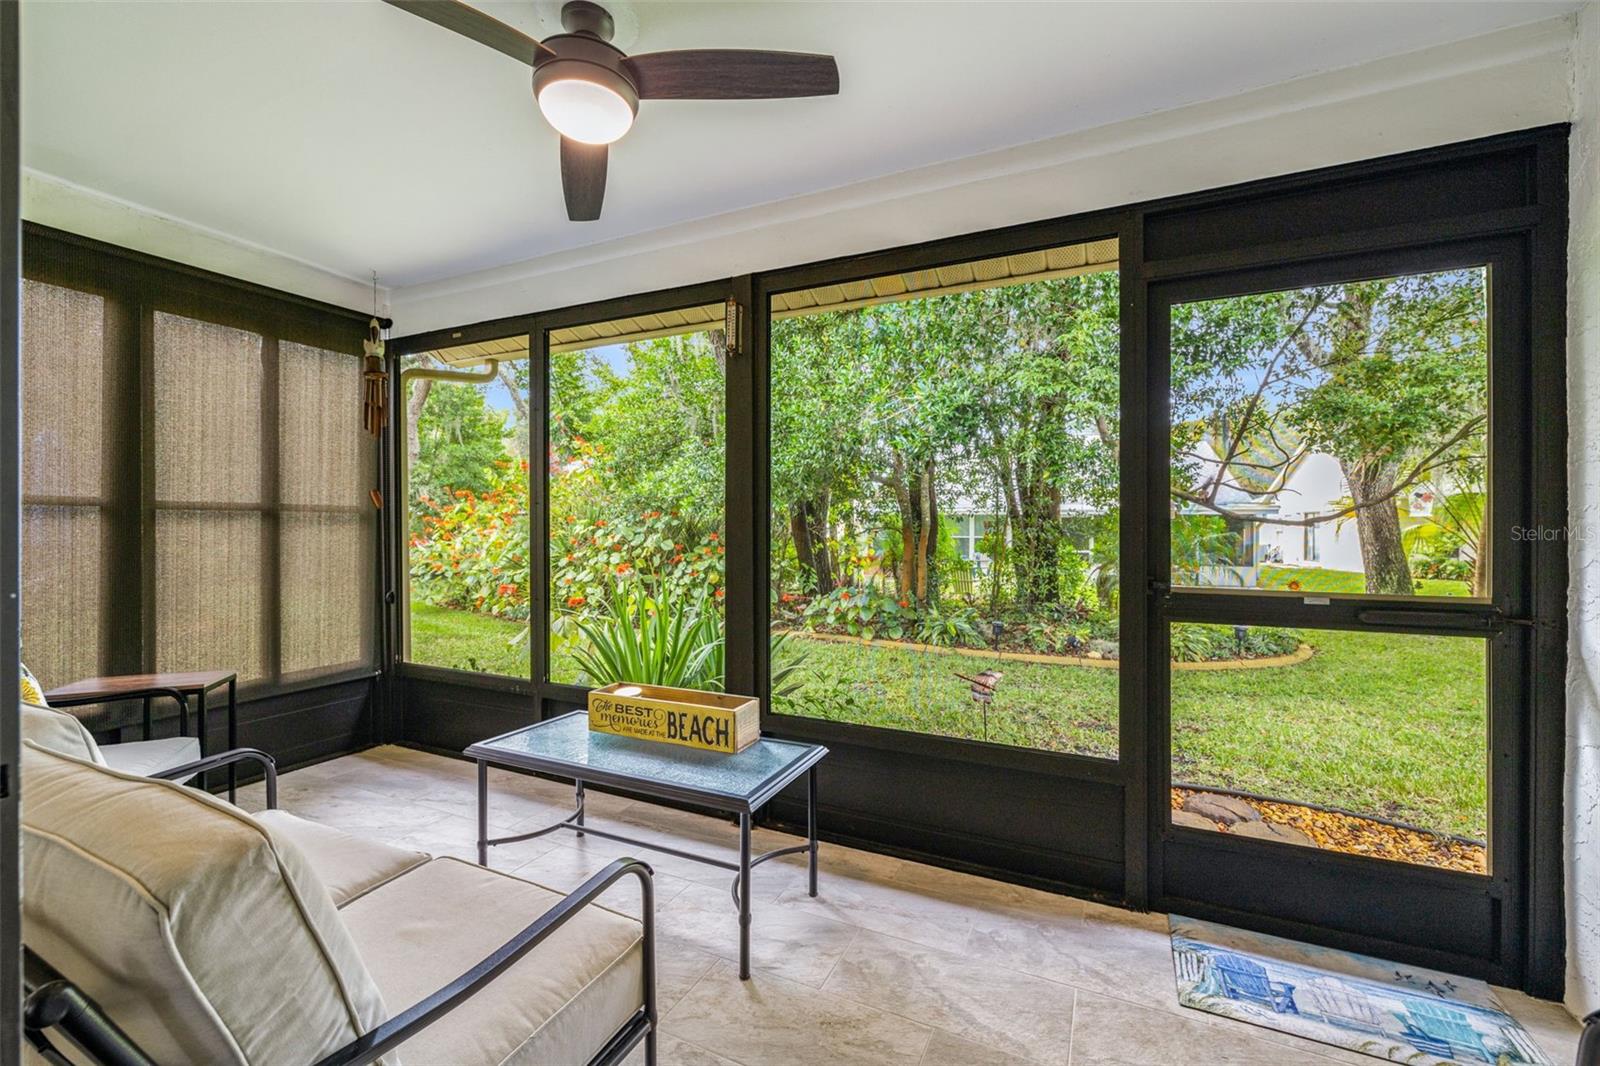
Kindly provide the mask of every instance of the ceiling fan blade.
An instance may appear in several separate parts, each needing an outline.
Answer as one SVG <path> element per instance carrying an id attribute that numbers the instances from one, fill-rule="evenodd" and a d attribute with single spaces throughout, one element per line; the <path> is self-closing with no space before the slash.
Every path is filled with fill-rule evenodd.
<path id="1" fill-rule="evenodd" d="M 554 56 L 554 52 L 537 40 L 475 8 L 459 0 L 384 0 L 389 4 L 500 52 L 531 66 L 542 57 Z"/>
<path id="2" fill-rule="evenodd" d="M 599 219 L 605 190 L 608 158 L 608 146 L 586 144 L 567 137 L 561 137 L 561 176 L 569 221 L 592 221 Z"/>
<path id="3" fill-rule="evenodd" d="M 836 60 L 829 55 L 755 50 L 697 49 L 638 54 L 622 60 L 637 88 L 640 99 L 765 99 L 833 95 L 839 93 L 839 78 Z"/>

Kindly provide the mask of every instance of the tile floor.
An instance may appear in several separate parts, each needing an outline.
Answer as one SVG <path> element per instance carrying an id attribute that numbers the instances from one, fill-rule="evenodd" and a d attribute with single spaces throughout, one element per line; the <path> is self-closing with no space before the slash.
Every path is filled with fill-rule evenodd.
<path id="1" fill-rule="evenodd" d="M 774 860 L 754 871 L 753 979 L 737 978 L 737 924 L 724 871 L 657 853 L 638 853 L 657 869 L 662 1066 L 768 1066 L 876 1064 L 914 1066 L 1270 1066 L 1378 1060 L 1181 1008 L 1176 1004 L 1165 916 L 1144 915 L 824 843 L 821 855 L 821 895 L 806 895 L 803 855 Z M 280 807 L 360 835 L 471 859 L 476 836 L 473 764 L 388 745 L 288 773 L 280 779 Z M 714 855 L 736 858 L 736 830 L 728 823 L 590 791 L 590 822 Z M 557 890 L 570 890 L 628 847 L 564 833 L 492 850 L 491 864 Z M 491 777 L 491 832 L 509 834 L 548 823 L 570 811 L 571 789 L 557 783 L 496 770 Z M 1527 1026 L 1557 1064 L 1572 1062 L 1578 1028 L 1561 1007 L 1501 989 L 1502 1003 Z M 614 888 L 610 906 L 637 912 L 637 890 L 631 879 Z M 795 842 L 784 834 L 758 829 L 757 851 Z M 260 785 L 240 792 L 245 807 L 261 806 Z"/>

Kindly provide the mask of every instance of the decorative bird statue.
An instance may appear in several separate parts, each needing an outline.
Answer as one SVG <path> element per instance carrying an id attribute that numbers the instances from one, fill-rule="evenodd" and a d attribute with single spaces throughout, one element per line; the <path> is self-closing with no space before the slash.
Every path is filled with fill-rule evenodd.
<path id="1" fill-rule="evenodd" d="M 1003 672 L 993 669 L 986 669 L 974 677 L 969 677 L 959 673 L 954 674 L 959 678 L 971 684 L 971 697 L 975 702 L 986 705 L 993 701 L 995 691 L 1003 676 Z"/>
<path id="2" fill-rule="evenodd" d="M 988 740 L 988 715 L 995 691 L 1003 675 L 1001 671 L 987 668 L 973 678 L 956 672 L 955 676 L 971 684 L 970 696 L 982 711 L 983 739 Z"/>

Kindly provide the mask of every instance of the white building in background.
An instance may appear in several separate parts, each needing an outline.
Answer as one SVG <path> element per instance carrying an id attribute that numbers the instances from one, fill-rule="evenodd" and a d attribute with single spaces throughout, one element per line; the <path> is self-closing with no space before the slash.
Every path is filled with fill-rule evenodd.
<path id="1" fill-rule="evenodd" d="M 1309 516 L 1327 514 L 1347 505 L 1351 493 L 1336 456 L 1316 452 L 1290 457 L 1270 445 L 1251 448 L 1236 458 L 1215 499 L 1230 518 L 1229 528 L 1239 534 L 1234 562 L 1200 567 L 1200 583 L 1225 587 L 1261 587 L 1263 567 L 1315 568 L 1360 574 L 1365 570 L 1354 516 L 1306 525 L 1297 524 Z M 994 501 L 957 493 L 941 502 L 942 514 L 953 522 L 956 551 L 982 574 L 991 562 L 979 545 L 995 529 L 1005 530 L 1005 520 Z M 1433 515 L 1433 485 L 1421 485 L 1400 500 L 1402 531 L 1423 524 Z M 1222 443 L 1213 437 L 1196 444 L 1198 482 L 1207 483 L 1221 463 Z M 1061 505 L 1062 520 L 1095 514 L 1094 507 L 1069 499 Z M 1217 512 L 1195 503 L 1178 507 L 1177 514 L 1220 517 Z M 1074 545 L 1087 556 L 1092 545 Z"/>
<path id="2" fill-rule="evenodd" d="M 1319 451 L 1289 456 L 1279 450 L 1279 442 L 1249 446 L 1236 455 L 1215 496 L 1217 506 L 1244 522 L 1229 522 L 1240 534 L 1238 557 L 1233 565 L 1200 567 L 1201 584 L 1242 587 L 1262 587 L 1262 567 L 1311 568 L 1360 573 L 1365 571 L 1355 516 L 1302 525 L 1307 517 L 1335 512 L 1348 505 L 1352 493 L 1336 457 Z M 1402 532 L 1431 520 L 1435 487 L 1419 485 L 1398 500 Z M 1223 441 L 1212 435 L 1194 446 L 1199 461 L 1197 482 L 1208 485 L 1222 463 Z M 1178 507 L 1180 515 L 1214 515 L 1218 513 L 1195 503 Z M 1293 447 L 1286 434 L 1280 428 L 1280 443 Z"/>

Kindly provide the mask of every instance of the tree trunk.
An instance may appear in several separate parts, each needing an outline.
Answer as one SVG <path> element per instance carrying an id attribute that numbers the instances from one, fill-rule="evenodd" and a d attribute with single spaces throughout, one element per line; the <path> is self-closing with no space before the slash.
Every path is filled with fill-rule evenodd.
<path id="1" fill-rule="evenodd" d="M 816 594 L 825 596 L 835 588 L 836 581 L 828 540 L 829 493 L 824 489 L 817 499 L 797 501 L 789 508 L 789 524 L 799 564 L 812 575 L 812 587 Z"/>
<path id="2" fill-rule="evenodd" d="M 830 544 L 831 489 L 823 488 L 811 505 L 811 521 L 810 536 L 817 580 L 818 594 L 826 595 L 834 589 L 838 582 L 835 561 L 832 555 Z"/>
<path id="3" fill-rule="evenodd" d="M 406 427 L 407 433 L 407 470 L 413 470 L 420 457 L 420 418 L 434 382 L 428 379 L 424 379 L 415 383 L 407 403 Z"/>
<path id="4" fill-rule="evenodd" d="M 1398 467 L 1396 463 L 1363 462 L 1343 467 L 1355 501 L 1372 501 L 1356 510 L 1357 531 L 1364 567 L 1366 592 L 1378 594 L 1412 595 L 1415 591 L 1403 545 L 1398 512 L 1393 493 Z"/>
<path id="5" fill-rule="evenodd" d="M 915 592 L 917 601 L 924 604 L 930 602 L 930 596 L 936 592 L 930 576 L 933 569 L 934 555 L 937 549 L 937 535 L 934 496 L 934 464 L 929 460 L 924 465 L 920 480 L 919 491 L 916 497 L 919 509 L 918 558 L 919 562 Z"/>
<path id="6" fill-rule="evenodd" d="M 901 549 L 896 578 L 898 595 L 903 599 L 908 598 L 912 587 L 915 547 L 913 509 L 906 477 L 905 463 L 900 453 L 892 451 L 892 490 L 895 496 L 900 520 Z"/>
<path id="7" fill-rule="evenodd" d="M 923 604 L 938 593 L 932 558 L 936 551 L 935 466 L 932 460 L 924 460 L 919 471 L 913 474 L 903 454 L 892 453 L 892 485 L 900 520 L 901 557 L 897 575 L 898 592 L 902 600 Z"/>
<path id="8" fill-rule="evenodd" d="M 1014 548 L 1019 598 L 1028 607 L 1044 607 L 1059 602 L 1059 553 L 1062 536 L 1059 490 L 1053 485 L 1031 480 L 1022 486 Z"/>

